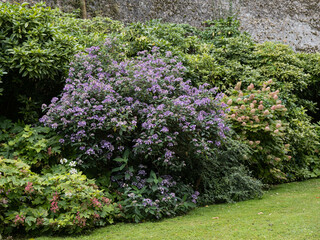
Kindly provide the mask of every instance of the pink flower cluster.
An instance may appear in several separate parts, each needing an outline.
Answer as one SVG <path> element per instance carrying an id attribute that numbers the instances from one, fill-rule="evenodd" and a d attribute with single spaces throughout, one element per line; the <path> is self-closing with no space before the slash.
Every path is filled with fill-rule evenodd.
<path id="1" fill-rule="evenodd" d="M 59 211 L 58 203 L 59 197 L 58 193 L 56 191 L 53 195 L 53 197 L 51 201 L 50 199 L 51 205 L 50 210 L 55 213 L 58 211 Z"/>
<path id="2" fill-rule="evenodd" d="M 111 204 L 112 200 L 108 199 L 110 198 L 102 197 L 102 201 L 109 206 Z"/>
<path id="3" fill-rule="evenodd" d="M 22 215 L 17 214 L 15 217 L 14 224 L 16 225 L 20 225 L 18 224 L 24 225 L 25 219 L 26 218 Z"/>
<path id="4" fill-rule="evenodd" d="M 84 217 L 80 217 L 80 212 L 78 211 L 74 221 L 72 222 L 77 225 L 81 228 L 85 227 L 86 225 L 86 219 Z"/>
<path id="5" fill-rule="evenodd" d="M 43 225 L 44 219 L 42 218 L 37 218 L 36 221 L 36 225 L 39 226 Z"/>
<path id="6" fill-rule="evenodd" d="M 92 198 L 91 201 L 92 205 L 97 208 L 101 208 L 102 206 L 102 205 L 98 200 L 97 198 Z"/>
<path id="7" fill-rule="evenodd" d="M 34 193 L 33 184 L 32 182 L 28 182 L 26 188 L 25 186 L 25 191 L 27 194 L 31 194 L 33 191 Z"/>

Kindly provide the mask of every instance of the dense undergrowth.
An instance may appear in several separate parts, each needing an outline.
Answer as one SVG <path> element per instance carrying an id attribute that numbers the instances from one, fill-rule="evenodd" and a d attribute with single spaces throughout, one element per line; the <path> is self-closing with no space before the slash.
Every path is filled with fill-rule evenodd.
<path id="1" fill-rule="evenodd" d="M 160 219 L 185 213 L 197 205 L 239 201 L 262 196 L 263 185 L 320 177 L 319 143 L 320 129 L 317 123 L 320 119 L 318 111 L 320 71 L 320 54 L 296 53 L 287 45 L 275 43 L 256 44 L 248 34 L 239 32 L 239 23 L 233 18 L 216 21 L 207 21 L 200 29 L 184 24 L 162 23 L 158 20 L 124 26 L 118 22 L 102 18 L 83 20 L 40 5 L 14 5 L 0 2 L 0 67 L 0 103 L 1 107 L 0 168 L 0 234 L 9 235 L 14 231 L 18 233 L 74 233 L 117 221 L 137 221 Z"/>

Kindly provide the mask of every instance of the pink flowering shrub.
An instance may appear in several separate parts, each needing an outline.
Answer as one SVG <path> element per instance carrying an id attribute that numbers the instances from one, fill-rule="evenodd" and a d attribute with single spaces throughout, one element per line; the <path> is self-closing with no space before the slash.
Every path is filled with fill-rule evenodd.
<path id="1" fill-rule="evenodd" d="M 285 116 L 287 110 L 278 96 L 279 90 L 271 92 L 269 85 L 273 84 L 271 79 L 264 83 L 262 87 L 258 89 L 251 83 L 247 88 L 241 91 L 241 83 L 238 83 L 229 96 L 225 96 L 225 100 L 230 109 L 228 114 L 228 118 L 232 125 L 232 127 L 237 133 L 241 141 L 247 144 L 252 150 L 248 160 L 249 165 L 255 175 L 264 182 L 272 182 L 284 180 L 287 177 L 283 171 L 283 167 L 291 158 L 289 151 L 290 145 L 286 143 L 287 141 L 285 133 L 288 131 L 288 124 L 286 123 Z"/>
<path id="2" fill-rule="evenodd" d="M 103 48 L 95 47 L 87 49 L 87 53 L 77 55 L 75 60 L 70 66 L 69 76 L 61 96 L 53 98 L 50 106 L 43 106 L 48 112 L 39 120 L 45 125 L 55 129 L 62 136 L 61 143 L 77 148 L 80 162 L 82 167 L 91 167 L 103 169 L 107 166 L 114 165 L 111 160 L 123 154 L 126 148 L 132 151 L 132 159 L 138 164 L 154 165 L 164 171 L 178 171 L 192 167 L 194 162 L 202 158 L 212 156 L 212 150 L 220 144 L 228 129 L 224 121 L 224 105 L 221 101 L 222 95 L 217 93 L 215 88 L 209 89 L 207 84 L 202 85 L 197 88 L 192 86 L 190 81 L 183 79 L 185 68 L 170 52 L 166 52 L 166 57 L 160 57 L 158 50 L 155 46 L 150 54 L 145 51 L 140 53 L 136 59 L 119 62 L 113 60 L 109 55 L 115 45 L 108 39 Z"/>
<path id="3" fill-rule="evenodd" d="M 103 191 L 98 189 L 93 180 L 89 180 L 85 176 L 78 172 L 72 173 L 68 167 L 63 165 L 54 167 L 42 175 L 36 174 L 30 171 L 30 166 L 19 160 L 4 159 L 0 157 L 0 234 L 20 233 L 31 232 L 59 232 L 72 233 L 112 223 L 114 218 L 120 213 L 120 209 L 118 205 L 112 201 L 109 194 Z"/>

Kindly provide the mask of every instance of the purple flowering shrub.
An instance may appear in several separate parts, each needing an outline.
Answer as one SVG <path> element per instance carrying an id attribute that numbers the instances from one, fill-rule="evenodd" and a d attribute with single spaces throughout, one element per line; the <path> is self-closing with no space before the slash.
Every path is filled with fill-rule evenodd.
<path id="1" fill-rule="evenodd" d="M 43 108 L 48 110 L 40 120 L 43 124 L 57 130 L 59 134 L 65 136 L 59 142 L 77 148 L 78 152 L 78 160 L 81 166 L 98 168 L 112 165 L 112 159 L 123 154 L 126 148 L 132 152 L 132 158 L 136 166 L 142 163 L 159 168 L 163 172 L 178 171 L 194 167 L 195 162 L 213 155 L 213 149 L 220 145 L 228 129 L 224 121 L 224 110 L 225 104 L 221 102 L 222 94 L 217 94 L 216 89 L 207 89 L 208 84 L 201 85 L 197 88 L 192 86 L 190 82 L 183 79 L 185 69 L 170 52 L 166 52 L 166 57 L 160 57 L 158 50 L 155 46 L 150 54 L 145 51 L 139 53 L 136 59 L 118 62 L 112 59 L 111 54 L 116 45 L 108 39 L 104 46 L 88 48 L 86 53 L 76 55 L 75 60 L 70 66 L 69 77 L 60 98 L 53 98 L 51 104 Z"/>

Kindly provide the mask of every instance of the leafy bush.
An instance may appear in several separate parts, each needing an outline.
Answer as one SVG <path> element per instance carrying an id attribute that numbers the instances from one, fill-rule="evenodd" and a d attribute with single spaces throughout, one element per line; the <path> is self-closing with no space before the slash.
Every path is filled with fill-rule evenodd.
<path id="1" fill-rule="evenodd" d="M 7 73 L 3 71 L 4 70 L 0 68 L 0 85 L 1 87 L 2 81 L 1 80 L 3 75 Z M 4 88 L 0 87 L 0 97 L 2 95 L 3 89 Z"/>
<path id="2" fill-rule="evenodd" d="M 99 44 L 105 41 L 107 35 L 113 33 L 117 33 L 122 31 L 124 27 L 122 23 L 118 21 L 111 20 L 110 18 L 99 17 L 95 17 L 91 19 L 83 19 L 77 18 L 76 14 L 70 14 L 63 13 L 59 11 L 54 12 L 56 20 L 53 24 L 60 29 L 59 30 L 65 34 L 75 37 L 77 39 L 77 43 L 84 47 L 85 46 L 94 46 Z"/>
<path id="3" fill-rule="evenodd" d="M 239 31 L 240 23 L 238 20 L 233 17 L 227 17 L 226 19 L 210 20 L 203 22 L 203 25 L 206 27 L 201 31 L 197 32 L 197 33 L 202 40 L 213 42 L 215 46 L 220 47 L 225 45 L 225 40 L 229 38 L 236 37 L 240 36 L 241 34 L 240 29 Z"/>
<path id="4" fill-rule="evenodd" d="M 13 232 L 17 233 L 32 232 L 38 234 L 42 232 L 60 232 L 73 233 L 78 232 L 98 226 L 104 226 L 105 224 L 112 223 L 114 218 L 119 214 L 119 206 L 111 201 L 109 194 L 98 189 L 93 180 L 89 180 L 83 175 L 77 172 L 73 167 L 76 163 L 61 159 L 64 164 L 54 167 L 41 175 L 36 174 L 30 171 L 30 166 L 18 159 L 16 160 L 7 159 L 0 157 L 0 233 L 9 234 Z"/>
<path id="5" fill-rule="evenodd" d="M 107 42 L 101 50 L 96 47 L 88 48 L 88 55 L 79 55 L 70 70 L 69 77 L 66 81 L 66 85 L 60 99 L 54 98 L 48 108 L 47 114 L 40 119 L 45 125 L 55 129 L 65 137 L 62 141 L 79 149 L 79 157 L 83 162 L 82 167 L 93 167 L 102 169 L 105 164 L 110 164 L 110 159 L 122 155 L 125 149 L 132 149 L 134 166 L 144 162 L 146 166 L 156 166 L 161 174 L 178 171 L 196 166 L 195 162 L 212 155 L 211 149 L 215 148 L 225 136 L 224 132 L 228 130 L 223 119 L 224 114 L 221 102 L 222 95 L 216 93 L 216 89 L 206 89 L 206 84 L 197 88 L 191 86 L 189 81 L 183 81 L 182 77 L 184 68 L 169 51 L 166 58 L 160 58 L 155 47 L 152 54 L 141 53 L 138 59 L 121 62 L 112 61 L 107 52 L 112 50 L 112 43 Z"/>
<path id="6" fill-rule="evenodd" d="M 185 213 L 196 206 L 196 200 L 199 193 L 193 191 L 191 187 L 173 180 L 171 176 L 167 175 L 159 177 L 153 170 L 149 171 L 146 166 L 141 164 L 136 169 L 132 166 L 128 166 L 128 152 L 126 152 L 124 157 L 115 159 L 115 160 L 121 164 L 118 168 L 113 169 L 111 179 L 115 184 L 118 194 L 123 211 L 122 212 L 123 217 L 130 221 L 141 222 L 139 221 L 150 219 L 160 219 L 166 217 L 172 217 L 180 214 Z"/>
<path id="7" fill-rule="evenodd" d="M 199 30 L 189 25 L 185 24 L 163 23 L 159 20 L 152 20 L 146 23 L 137 22 L 131 24 L 122 30 L 121 33 L 115 35 L 120 43 L 124 43 L 126 47 L 125 52 L 126 56 L 131 57 L 136 57 L 138 52 L 146 50 L 151 50 L 155 46 L 159 47 L 161 51 L 164 55 L 166 51 L 171 51 L 175 56 L 179 56 L 184 53 L 191 53 L 196 52 L 199 46 L 198 42 L 199 40 L 194 34 Z"/>
<path id="8" fill-rule="evenodd" d="M 203 161 L 201 167 L 197 169 L 199 175 L 197 183 L 195 187 L 200 193 L 199 199 L 199 203 L 203 205 L 226 202 L 235 202 L 250 199 L 257 197 L 261 197 L 263 193 L 262 189 L 263 185 L 260 181 L 252 177 L 252 174 L 247 169 L 247 165 L 246 161 L 250 155 L 250 148 L 245 144 L 240 142 L 240 140 L 236 140 L 236 135 L 233 131 L 232 134 L 228 134 L 226 139 L 217 150 L 214 158 Z"/>
<path id="9" fill-rule="evenodd" d="M 291 155 L 293 156 L 292 161 L 285 165 L 285 171 L 288 175 L 288 179 L 292 180 L 303 180 L 320 176 L 320 153 L 319 155 L 320 143 L 319 141 L 320 137 L 319 132 L 317 132 L 318 125 L 312 124 L 311 125 L 310 118 L 305 114 L 305 110 L 297 109 L 295 111 L 302 111 L 303 114 L 296 115 L 300 118 L 292 119 L 289 126 L 288 131 L 286 134 L 287 138 L 290 143 Z"/>
<path id="10" fill-rule="evenodd" d="M 305 53 L 298 53 L 297 57 L 298 57 L 301 62 L 301 63 L 300 67 L 303 68 L 306 73 L 309 74 L 310 78 L 309 85 L 308 83 L 308 88 L 304 91 L 300 92 L 300 96 L 305 99 L 309 100 L 309 101 L 317 103 L 316 107 L 317 107 L 316 111 L 308 111 L 308 115 L 312 116 L 313 122 L 315 122 L 319 121 L 320 117 L 319 111 L 320 101 L 320 83 L 319 85 L 320 79 L 320 53 L 315 53 L 311 54 Z"/>
<path id="11" fill-rule="evenodd" d="M 9 133 L 10 134 L 1 145 L 0 150 L 0 155 L 6 158 L 13 159 L 18 158 L 29 165 L 33 167 L 41 169 L 42 168 L 50 163 L 56 162 L 57 156 L 61 153 L 61 149 L 59 141 L 59 137 L 49 128 L 43 127 L 33 127 L 33 128 L 29 125 L 22 126 L 18 126 L 14 127 L 8 129 L 4 128 L 1 130 L 4 134 Z M 5 127 L 6 121 L 2 122 L 2 126 Z"/>
<path id="12" fill-rule="evenodd" d="M 52 97 L 60 93 L 63 87 L 64 78 L 67 75 L 68 65 L 75 54 L 87 46 L 104 40 L 105 37 L 108 32 L 121 28 L 120 24 L 107 19 L 96 18 L 92 20 L 78 20 L 69 15 L 64 15 L 56 9 L 52 10 L 44 6 L 43 3 L 36 4 L 31 7 L 26 3 L 21 5 L 17 4 L 0 3 L 0 40 L 2 44 L 0 51 L 0 65 L 7 74 L 4 76 L 2 87 L 4 90 L 0 100 L 1 107 L 0 114 L 12 119 L 16 120 L 20 118 L 29 123 L 36 122 L 41 111 L 41 104 L 49 102 Z"/>
<path id="13" fill-rule="evenodd" d="M 0 51 L 0 64 L 7 73 L 3 81 L 3 85 L 4 91 L 1 100 L 1 114 L 11 118 L 16 118 L 19 111 L 25 111 L 25 103 L 18 102 L 18 97 L 23 97 L 22 101 L 28 99 L 39 106 L 57 93 L 61 87 L 62 82 L 61 80 L 67 69 L 67 64 L 74 54 L 79 48 L 75 38 L 62 33 L 59 29 L 54 27 L 51 22 L 54 22 L 53 11 L 40 5 L 36 5 L 30 8 L 25 4 L 22 5 L 14 4 L 1 3 L 0 13 L 1 33 L 0 37 L 2 44 Z M 25 120 L 29 121 L 35 121 L 33 117 Z"/>

